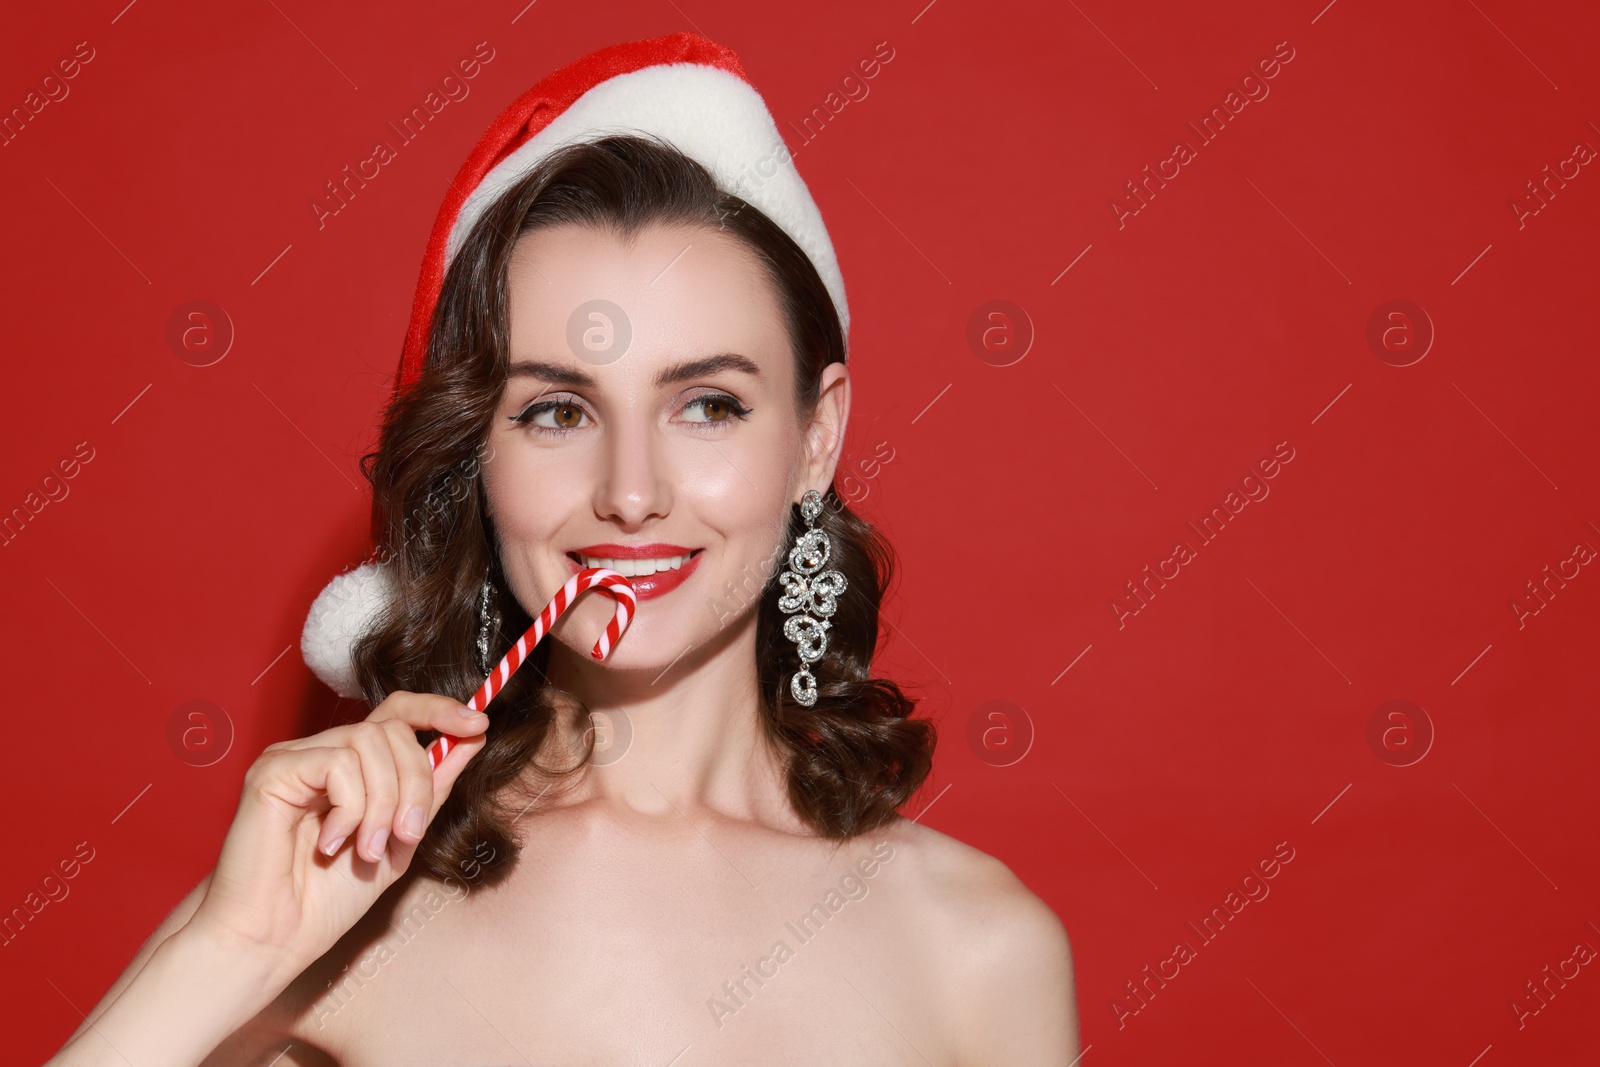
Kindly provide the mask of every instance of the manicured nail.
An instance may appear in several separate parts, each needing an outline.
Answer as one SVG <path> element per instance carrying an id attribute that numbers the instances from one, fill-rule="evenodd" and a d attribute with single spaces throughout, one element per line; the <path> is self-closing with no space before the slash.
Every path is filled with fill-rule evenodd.
<path id="1" fill-rule="evenodd" d="M 383 856 L 384 848 L 388 835 L 388 828 L 380 828 L 372 834 L 369 850 L 375 861 Z"/>
<path id="2" fill-rule="evenodd" d="M 483 714 L 464 705 L 459 705 L 457 709 L 458 714 L 465 718 L 473 719 Z"/>
<path id="3" fill-rule="evenodd" d="M 335 855 L 346 839 L 346 837 L 340 836 L 330 841 L 324 846 L 323 850 L 325 854 L 330 856 Z"/>
<path id="4" fill-rule="evenodd" d="M 413 806 L 405 814 L 402 821 L 402 829 L 407 836 L 414 839 L 419 839 L 423 834 L 425 827 L 425 816 L 423 810 L 419 807 Z"/>

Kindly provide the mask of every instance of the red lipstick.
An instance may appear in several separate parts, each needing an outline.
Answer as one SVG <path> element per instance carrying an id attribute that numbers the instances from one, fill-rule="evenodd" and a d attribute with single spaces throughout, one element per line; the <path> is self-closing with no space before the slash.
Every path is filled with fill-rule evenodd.
<path id="1" fill-rule="evenodd" d="M 584 568 L 579 557 L 620 560 L 661 559 L 676 556 L 690 556 L 676 569 L 659 570 L 648 576 L 634 576 L 627 578 L 641 601 L 664 595 L 681 585 L 697 567 L 703 550 L 666 543 L 654 543 L 627 545 L 613 543 L 604 543 L 586 546 L 568 553 L 566 557 L 575 574 Z"/>

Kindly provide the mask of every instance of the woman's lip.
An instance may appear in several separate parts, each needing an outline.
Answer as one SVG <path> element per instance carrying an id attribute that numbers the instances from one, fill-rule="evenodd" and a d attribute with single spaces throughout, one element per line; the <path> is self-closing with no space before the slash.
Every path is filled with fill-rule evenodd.
<path id="1" fill-rule="evenodd" d="M 650 575 L 631 577 L 627 579 L 640 600 L 651 599 L 664 595 L 679 587 L 696 569 L 704 550 L 697 549 L 679 568 L 656 572 Z M 573 573 L 578 573 L 585 568 L 569 554 L 566 558 L 573 569 Z"/>
<path id="2" fill-rule="evenodd" d="M 656 543 L 625 545 L 613 543 L 603 543 L 572 550 L 578 555 L 589 558 L 636 559 L 662 559 L 677 556 L 685 556 L 700 550 L 667 543 Z"/>

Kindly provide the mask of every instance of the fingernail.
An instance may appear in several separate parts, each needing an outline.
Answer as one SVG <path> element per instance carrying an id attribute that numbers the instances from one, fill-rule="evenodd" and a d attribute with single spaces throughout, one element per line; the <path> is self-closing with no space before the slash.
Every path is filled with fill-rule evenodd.
<path id="1" fill-rule="evenodd" d="M 481 716 L 483 713 L 470 708 L 465 705 L 459 705 L 457 709 L 458 713 L 463 717 L 471 719 Z"/>
<path id="2" fill-rule="evenodd" d="M 375 861 L 382 857 L 388 834 L 387 828 L 380 828 L 372 834 L 369 849 Z"/>
<path id="3" fill-rule="evenodd" d="M 425 816 L 422 808 L 413 806 L 405 814 L 402 821 L 402 829 L 409 838 L 420 838 L 424 831 Z"/>
<path id="4" fill-rule="evenodd" d="M 332 856 L 338 851 L 346 839 L 343 835 L 330 841 L 324 846 L 323 850 L 326 855 Z"/>

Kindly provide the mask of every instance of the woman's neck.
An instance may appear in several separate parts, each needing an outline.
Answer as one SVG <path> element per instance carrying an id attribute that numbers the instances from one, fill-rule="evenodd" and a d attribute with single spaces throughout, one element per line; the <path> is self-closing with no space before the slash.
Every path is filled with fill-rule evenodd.
<path id="1" fill-rule="evenodd" d="M 751 611 L 739 625 L 728 627 L 714 642 L 686 652 L 667 667 L 634 672 L 600 664 L 554 642 L 547 671 L 552 685 L 576 695 L 596 718 L 597 728 L 609 731 L 608 747 L 597 755 L 573 799 L 614 804 L 628 813 L 692 817 L 699 810 L 805 832 L 787 799 L 782 753 L 768 740 L 762 723 L 755 665 L 755 613 Z"/>

